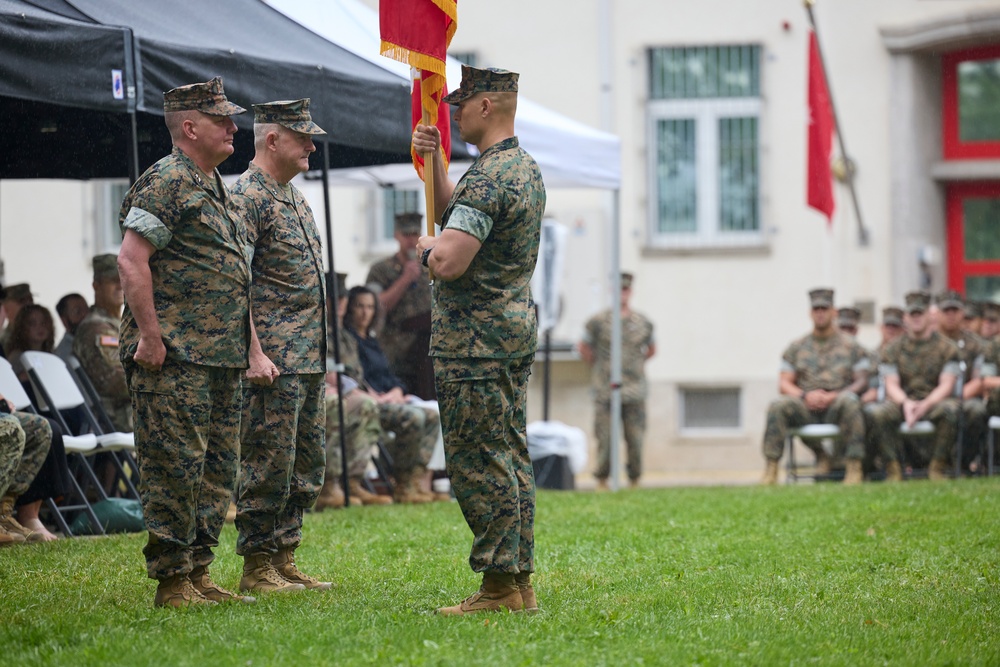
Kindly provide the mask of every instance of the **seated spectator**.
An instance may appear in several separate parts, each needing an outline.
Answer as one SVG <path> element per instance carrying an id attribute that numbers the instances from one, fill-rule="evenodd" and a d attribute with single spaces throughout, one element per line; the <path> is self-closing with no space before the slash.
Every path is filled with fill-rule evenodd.
<path id="1" fill-rule="evenodd" d="M 992 301 L 986 301 L 982 303 L 982 316 L 979 334 L 985 341 L 990 341 L 997 338 L 1000 333 L 1000 304 Z"/>
<path id="2" fill-rule="evenodd" d="M 867 352 L 851 337 L 837 331 L 834 326 L 833 290 L 820 288 L 809 292 L 813 329 L 809 334 L 792 342 L 783 354 L 779 372 L 779 398 L 772 402 L 768 409 L 763 445 L 766 467 L 762 483 L 773 484 L 777 483 L 778 463 L 784 451 L 786 437 L 790 429 L 816 423 L 832 423 L 839 427 L 842 436 L 836 441 L 846 460 L 845 484 L 860 484 L 863 480 L 862 462 L 865 454 L 865 437 L 864 422 L 858 397 L 868 385 L 870 362 Z M 821 443 L 806 443 L 817 456 L 817 475 L 830 472 L 831 462 Z"/>
<path id="3" fill-rule="evenodd" d="M 16 419 L 11 414 L 1 414 L 0 419 L 0 497 L 5 495 L 13 479 L 14 474 L 22 459 L 25 441 L 24 433 Z M 24 536 L 19 532 L 8 531 L 4 525 L 0 522 L 0 547 L 9 546 L 26 542 Z"/>
<path id="4" fill-rule="evenodd" d="M 54 346 L 54 322 L 50 313 L 44 306 L 29 304 L 20 309 L 7 329 L 8 335 L 5 346 L 7 357 L 33 402 L 37 405 L 31 388 L 26 370 L 21 362 L 21 357 L 24 351 L 39 351 L 52 353 Z"/>
<path id="5" fill-rule="evenodd" d="M 885 400 L 870 409 L 874 441 L 878 443 L 888 481 L 902 481 L 901 453 L 903 444 L 899 429 L 903 422 L 912 427 L 917 421 L 928 420 L 934 424 L 934 435 L 930 438 L 916 438 L 910 460 L 917 467 L 928 466 L 928 477 L 933 480 L 945 479 L 950 466 L 957 435 L 959 403 L 952 395 L 960 369 L 961 356 L 958 346 L 945 336 L 931 329 L 929 320 L 930 296 L 927 292 L 917 291 L 906 294 L 905 334 L 888 345 L 881 356 L 879 370 L 885 381 Z"/>
<path id="6" fill-rule="evenodd" d="M 392 371 L 373 334 L 372 328 L 376 318 L 377 301 L 373 292 L 365 287 L 354 287 L 349 292 L 343 328 L 350 334 L 346 338 L 355 342 L 360 366 L 357 372 L 363 376 L 356 379 L 378 403 L 382 430 L 395 433 L 396 439 L 389 443 L 395 469 L 397 502 L 426 502 L 437 499 L 446 499 L 424 491 L 422 487 L 430 482 L 427 467 L 440 433 L 440 420 L 436 410 L 408 404 L 410 397 Z"/>
<path id="7" fill-rule="evenodd" d="M 79 294 L 73 293 L 63 296 L 57 303 L 55 309 L 65 329 L 64 336 L 55 347 L 54 353 L 62 359 L 67 362 L 72 352 L 74 338 L 77 328 L 88 312 L 88 305 L 84 297 Z"/>
<path id="8" fill-rule="evenodd" d="M 326 439 L 327 455 L 324 483 L 314 509 L 321 512 L 325 507 L 340 508 L 345 506 L 345 495 L 341 483 L 344 464 L 340 440 L 340 393 L 343 393 L 344 445 L 351 504 L 375 505 L 393 503 L 390 497 L 368 492 L 361 484 L 374 446 L 382 434 L 377 401 L 361 388 L 351 375 L 358 375 L 359 364 L 351 336 L 344 331 L 342 321 L 347 302 L 346 274 L 338 273 L 338 301 L 336 311 L 338 325 L 340 357 L 345 369 L 341 376 L 339 392 L 336 371 L 328 372 L 326 378 Z M 334 348 L 331 326 L 331 336 L 328 342 L 328 367 L 332 369 Z"/>
<path id="9" fill-rule="evenodd" d="M 8 348 L 8 340 L 12 324 L 22 307 L 33 304 L 33 298 L 28 282 L 8 286 L 4 291 L 2 306 L 3 316 L 0 320 L 0 324 L 4 324 L 4 318 L 7 326 L 0 333 L 0 348 L 5 352 Z"/>
<path id="10" fill-rule="evenodd" d="M 19 460 L 0 499 L 0 532 L 21 537 L 18 541 L 35 542 L 56 540 L 56 536 L 49 532 L 37 517 L 41 499 L 27 503 L 22 500 L 33 485 L 44 473 L 44 465 L 49 456 L 53 433 L 48 421 L 44 418 L 30 413 L 14 412 L 13 416 L 17 423 L 20 435 L 14 437 L 23 438 L 23 449 Z M 7 412 L 12 412 L 14 406 L 0 395 L 0 401 Z M 8 416 L 4 414 L 2 432 L 11 432 Z M 18 505 L 18 518 L 14 516 L 14 507 Z M 63 451 L 63 462 L 65 466 L 65 455 Z M 59 496 L 66 492 L 61 489 Z"/>
<path id="11" fill-rule="evenodd" d="M 123 367 L 119 354 L 119 335 L 121 311 L 123 304 L 123 293 L 117 266 L 117 255 L 106 254 L 93 257 L 93 273 L 94 305 L 79 325 L 72 349 L 81 366 L 101 398 L 104 409 L 116 431 L 133 432 L 133 420 L 130 397 Z"/>
<path id="12" fill-rule="evenodd" d="M 982 302 L 978 301 L 966 301 L 965 306 L 965 311 L 963 321 L 963 327 L 968 331 L 980 336 L 980 331 L 982 320 Z"/>
<path id="13" fill-rule="evenodd" d="M 861 311 L 857 307 L 851 306 L 842 307 L 837 310 L 837 322 L 838 330 L 854 338 L 857 337 L 861 315 Z"/>

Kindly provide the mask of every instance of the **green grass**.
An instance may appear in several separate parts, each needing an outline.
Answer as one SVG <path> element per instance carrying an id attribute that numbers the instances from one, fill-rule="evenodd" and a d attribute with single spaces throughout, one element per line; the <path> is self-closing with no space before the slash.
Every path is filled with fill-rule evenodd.
<path id="1" fill-rule="evenodd" d="M 917 482 L 895 485 L 661 489 L 603 494 L 541 492 L 538 499 L 536 588 L 544 613 L 441 618 L 429 613 L 437 606 L 458 602 L 479 585 L 465 562 L 471 537 L 456 504 L 361 509 L 308 516 L 298 560 L 301 569 L 336 581 L 335 591 L 263 597 L 257 605 L 171 610 L 151 608 L 154 584 L 146 578 L 141 552 L 145 535 L 73 540 L 0 550 L 0 665 L 585 665 L 998 665 L 1000 656 L 1000 480 L 969 480 L 938 484 Z M 213 572 L 220 584 L 235 587 L 241 562 L 234 554 L 235 530 L 227 525 Z"/>

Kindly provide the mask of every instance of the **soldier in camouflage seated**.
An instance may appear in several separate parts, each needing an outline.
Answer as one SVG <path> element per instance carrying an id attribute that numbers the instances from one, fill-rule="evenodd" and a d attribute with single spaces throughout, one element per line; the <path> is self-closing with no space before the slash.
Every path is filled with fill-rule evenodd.
<path id="1" fill-rule="evenodd" d="M 870 366 L 869 354 L 852 337 L 836 330 L 834 324 L 833 289 L 815 289 L 809 292 L 813 332 L 791 343 L 783 355 L 779 375 L 779 397 L 769 406 L 763 444 L 766 466 L 762 484 L 773 484 L 777 482 L 778 465 L 789 430 L 814 423 L 831 423 L 839 426 L 838 453 L 842 451 L 846 461 L 845 484 L 857 484 L 863 482 L 862 461 L 865 452 L 863 419 L 858 395 L 867 388 Z M 817 474 L 828 474 L 832 460 L 820 443 L 806 442 L 817 456 Z"/>

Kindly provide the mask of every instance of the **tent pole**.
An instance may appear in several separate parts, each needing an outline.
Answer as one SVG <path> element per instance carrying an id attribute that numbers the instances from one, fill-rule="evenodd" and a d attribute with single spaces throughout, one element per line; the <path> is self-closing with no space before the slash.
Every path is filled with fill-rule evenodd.
<path id="1" fill-rule="evenodd" d="M 610 488 L 618 491 L 620 478 L 620 453 L 619 444 L 621 433 L 621 353 L 621 314 L 620 221 L 619 217 L 620 189 L 612 190 L 611 235 L 610 249 L 611 257 L 611 336 L 610 365 Z"/>
<path id="2" fill-rule="evenodd" d="M 342 464 L 341 475 L 341 482 L 345 500 L 345 509 L 350 506 L 350 493 L 348 480 L 344 409 L 342 375 L 344 368 L 341 359 L 339 340 L 339 322 L 336 314 L 339 298 L 335 270 L 333 247 L 333 233 L 330 206 L 329 169 L 329 161 L 330 143 L 326 139 L 322 143 L 323 150 L 322 177 L 327 259 L 328 270 L 326 274 L 327 290 L 333 309 L 327 314 L 333 342 L 333 353 L 335 362 L 338 402 L 339 443 Z"/>
<path id="3" fill-rule="evenodd" d="M 127 105 L 129 118 L 129 135 L 130 149 L 128 155 L 128 165 L 130 185 L 134 184 L 140 176 L 140 171 L 138 155 L 137 113 L 136 109 L 138 90 L 137 81 L 138 75 L 137 64 L 135 58 L 136 53 L 134 31 L 130 28 L 124 28 L 125 34 L 126 56 L 131 67 L 130 71 L 126 67 L 125 80 Z"/>

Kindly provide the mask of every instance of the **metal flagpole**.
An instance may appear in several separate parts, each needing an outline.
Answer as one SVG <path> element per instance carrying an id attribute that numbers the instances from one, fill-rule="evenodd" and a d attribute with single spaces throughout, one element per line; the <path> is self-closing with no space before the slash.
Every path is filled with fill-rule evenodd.
<path id="1" fill-rule="evenodd" d="M 869 242 L 868 231 L 864 225 L 854 183 L 855 172 L 853 163 L 848 156 L 844 139 L 834 101 L 830 79 L 827 72 L 818 30 L 816 26 L 813 10 L 814 0 L 803 0 L 810 24 L 816 39 L 816 44 L 821 68 L 826 85 L 838 144 L 845 166 L 845 180 L 848 186 L 858 226 L 859 244 L 866 247 Z"/>
<path id="2" fill-rule="evenodd" d="M 325 227 L 327 238 L 327 294 L 333 307 L 333 312 L 327 314 L 332 334 L 337 386 L 338 406 L 339 440 L 342 461 L 341 482 L 345 500 L 344 509 L 350 508 L 350 493 L 347 468 L 348 462 L 346 448 L 342 372 L 344 368 L 341 359 L 339 341 L 339 324 L 336 312 L 339 297 L 335 272 L 333 245 L 333 234 L 330 207 L 329 176 L 329 140 L 322 141 L 323 149 L 322 178 L 324 206 Z"/>
<path id="3" fill-rule="evenodd" d="M 621 467 L 619 445 L 621 434 L 621 385 L 622 381 L 621 370 L 621 312 L 620 227 L 619 210 L 620 189 L 615 189 L 612 194 L 612 215 L 610 251 L 611 255 L 611 305 L 610 398 L 610 488 L 618 491 Z"/>

